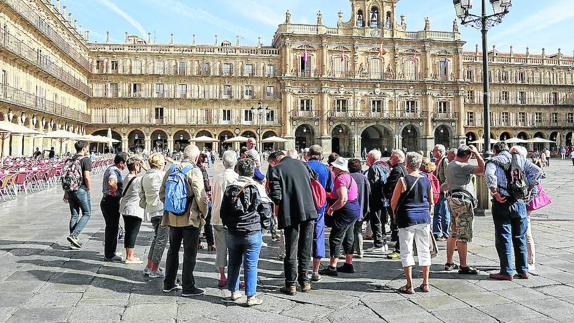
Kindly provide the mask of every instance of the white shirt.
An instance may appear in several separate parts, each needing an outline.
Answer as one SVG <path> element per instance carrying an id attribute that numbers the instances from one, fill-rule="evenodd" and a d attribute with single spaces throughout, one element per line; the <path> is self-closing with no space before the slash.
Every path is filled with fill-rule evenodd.
<path id="1" fill-rule="evenodd" d="M 570 154 L 570 158 L 574 159 L 574 152 L 573 150 Z"/>
<path id="2" fill-rule="evenodd" d="M 257 165 L 260 166 L 261 161 L 259 153 L 257 152 L 255 148 L 251 148 L 253 149 L 249 149 L 246 153 L 248 156 L 252 156 L 256 162 Z"/>
<path id="3" fill-rule="evenodd" d="M 226 188 L 237 180 L 240 176 L 232 169 L 225 169 L 223 173 L 218 175 L 213 178 L 211 195 L 212 197 L 211 224 L 214 225 L 223 225 L 221 219 L 220 214 L 220 210 L 224 192 Z"/>

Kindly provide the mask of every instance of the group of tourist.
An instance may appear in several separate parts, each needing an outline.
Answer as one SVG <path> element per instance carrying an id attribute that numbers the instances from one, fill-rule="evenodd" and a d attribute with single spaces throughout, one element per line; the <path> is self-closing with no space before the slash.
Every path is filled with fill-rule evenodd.
<path id="1" fill-rule="evenodd" d="M 246 304 L 250 306 L 262 304 L 256 293 L 259 256 L 263 245 L 263 230 L 272 230 L 274 240 L 280 239 L 277 230 L 283 231 L 285 284 L 279 290 L 289 295 L 312 290 L 311 283 L 320 281 L 323 275 L 354 274 L 353 257 L 363 258 L 365 253 L 387 253 L 388 259 L 400 259 L 407 282 L 398 291 L 409 294 L 416 292 L 412 274 L 416 254 L 423 273 L 419 291 L 428 293 L 431 258 L 436 252 L 436 240 L 447 240 L 446 272 L 458 269 L 459 274 L 477 274 L 478 270 L 468 264 L 468 245 L 473 239 L 474 210 L 477 206 L 475 176 L 483 173 L 493 198 L 492 212 L 495 226 L 496 248 L 500 258 L 500 272 L 489 275 L 492 279 L 509 280 L 513 279 L 512 249 L 515 253 L 517 278 L 526 279 L 534 266 L 534 247 L 529 228 L 529 204 L 541 190 L 540 180 L 543 176 L 542 170 L 527 159 L 525 149 L 516 146 L 511 152 L 503 142 L 494 145 L 495 157 L 486 163 L 474 146 L 463 146 L 448 152 L 443 145 L 435 145 L 432 161 L 418 153 L 393 150 L 388 161 L 383 161 L 380 150 L 367 152 L 365 172 L 360 160 L 343 158 L 333 153 L 324 164 L 322 146 L 312 145 L 301 159 L 297 150 L 272 152 L 268 157 L 269 166 L 264 177 L 254 139 L 250 140 L 247 147 L 238 157 L 235 151 L 226 151 L 222 156 L 224 171 L 209 180 L 198 147 L 192 144 L 185 148 L 181 163 L 174 162 L 165 170 L 165 157 L 158 153 L 149 156 L 147 169 L 143 160 L 118 152 L 113 163 L 104 173 L 100 207 L 105 220 L 104 261 L 138 264 L 144 262 L 134 254 L 135 241 L 142 221 L 152 222 L 154 234 L 143 274 L 152 278 L 163 278 L 163 291 L 167 293 L 180 290 L 183 297 L 202 295 L 204 290 L 196 286 L 193 272 L 200 243 L 201 229 L 205 230 L 210 251 L 216 251 L 215 266 L 218 272 L 218 287 L 228 289 L 230 302 L 241 298 L 240 288 L 245 288 Z M 65 193 L 71 212 L 69 241 L 72 248 L 82 248 L 78 237 L 90 217 L 90 193 L 92 182 L 86 143 L 76 142 L 77 154 L 66 162 L 62 178 Z M 116 251 L 120 216 L 125 220 L 125 259 Z M 363 232 L 366 222 L 373 240 L 372 249 L 363 249 Z M 180 285 L 177 279 L 179 252 L 183 242 L 183 271 Z M 327 227 L 331 228 L 328 239 L 329 257 L 324 268 L 320 269 L 325 253 Z M 165 270 L 159 266 L 168 240 L 169 244 Z M 454 250 L 458 250 L 459 266 L 454 263 Z M 244 268 L 244 283 L 239 278 L 241 264 Z M 345 262 L 338 267 L 339 257 Z M 125 167 L 129 173 L 122 178 Z M 473 156 L 477 163 L 469 163 Z"/>

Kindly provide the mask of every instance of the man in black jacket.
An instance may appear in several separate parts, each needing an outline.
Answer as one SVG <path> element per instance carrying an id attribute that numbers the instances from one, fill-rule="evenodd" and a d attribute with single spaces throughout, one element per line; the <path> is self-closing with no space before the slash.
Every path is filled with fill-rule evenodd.
<path id="1" fill-rule="evenodd" d="M 284 259 L 285 285 L 281 288 L 281 292 L 290 295 L 295 295 L 297 281 L 301 286 L 301 292 L 308 292 L 311 288 L 310 280 L 307 274 L 310 266 L 310 262 L 314 228 L 314 221 L 317 217 L 317 212 L 313 200 L 312 192 L 310 186 L 310 174 L 303 162 L 286 156 L 277 165 L 272 168 L 269 180 L 270 197 L 275 204 L 277 209 L 278 223 L 279 229 L 284 229 L 285 245 L 285 251 L 286 255 Z"/>
<path id="2" fill-rule="evenodd" d="M 375 149 L 368 152 L 366 163 L 369 168 L 366 174 L 370 185 L 369 207 L 370 207 L 369 219 L 373 235 L 373 241 L 374 245 L 372 249 L 366 250 L 373 252 L 386 252 L 388 248 L 386 241 L 386 235 L 385 226 L 387 222 L 387 208 L 389 204 L 387 199 L 383 193 L 384 187 L 387 181 L 390 171 L 387 164 L 381 160 L 381 152 Z"/>
<path id="3" fill-rule="evenodd" d="M 392 150 L 390 159 L 389 163 L 391 167 L 391 171 L 388 178 L 386 185 L 384 187 L 384 193 L 388 200 L 390 201 L 394 191 L 396 185 L 401 177 L 405 177 L 408 173 L 404 165 L 405 157 L 405 153 L 401 150 Z M 391 224 L 391 240 L 396 242 L 394 251 L 388 255 L 388 259 L 398 259 L 400 256 L 400 247 L 398 239 L 398 227 L 394 219 Z M 387 210 L 392 216 L 392 210 L 389 205 Z"/>

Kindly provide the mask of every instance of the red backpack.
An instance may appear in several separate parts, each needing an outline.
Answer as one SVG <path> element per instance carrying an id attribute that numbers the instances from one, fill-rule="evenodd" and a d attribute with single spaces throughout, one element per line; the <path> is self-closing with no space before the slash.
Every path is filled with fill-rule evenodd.
<path id="1" fill-rule="evenodd" d="M 431 183 L 432 192 L 434 200 L 434 204 L 438 203 L 438 201 L 440 197 L 441 190 L 441 186 L 439 181 L 437 177 L 433 174 L 431 173 L 427 173 L 428 178 Z"/>
<path id="2" fill-rule="evenodd" d="M 305 164 L 309 172 L 310 178 L 310 186 L 314 203 L 316 208 L 318 209 L 324 206 L 326 203 L 327 194 L 325 189 L 322 185 L 318 179 L 318 175 L 309 165 Z"/>

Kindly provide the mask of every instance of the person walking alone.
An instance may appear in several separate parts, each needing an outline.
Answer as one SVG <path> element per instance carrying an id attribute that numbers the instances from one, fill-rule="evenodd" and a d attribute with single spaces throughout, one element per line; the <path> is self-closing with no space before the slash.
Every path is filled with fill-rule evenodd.
<path id="1" fill-rule="evenodd" d="M 122 262 L 123 258 L 116 254 L 119 226 L 120 214 L 119 210 L 120 206 L 120 201 L 124 183 L 122 178 L 121 171 L 125 169 L 128 155 L 122 152 L 117 154 L 114 158 L 114 164 L 108 167 L 104 172 L 102 190 L 103 196 L 100 203 L 100 207 L 105 221 L 105 240 L 104 253 L 105 261 L 116 262 Z"/>
<path id="2" fill-rule="evenodd" d="M 200 151 L 196 145 L 190 144 L 185 148 L 182 161 L 180 165 L 173 164 L 165 174 L 160 191 L 160 199 L 166 207 L 166 199 L 174 198 L 166 195 L 166 182 L 176 176 L 176 172 L 183 174 L 188 198 L 183 214 L 175 214 L 166 210 L 163 216 L 162 225 L 170 227 L 169 241 L 170 245 L 168 250 L 163 291 L 167 293 L 182 289 L 181 297 L 186 297 L 203 295 L 206 291 L 196 287 L 193 272 L 195 268 L 200 235 L 201 226 L 204 225 L 208 210 L 208 201 L 202 172 L 196 164 L 199 158 Z M 179 267 L 179 251 L 183 240 L 183 256 L 182 287 L 175 283 Z"/>
<path id="3" fill-rule="evenodd" d="M 151 243 L 148 254 L 146 267 L 144 269 L 144 275 L 148 275 L 151 278 L 164 278 L 164 273 L 160 266 L 160 263 L 167 243 L 169 232 L 169 227 L 161 225 L 164 210 L 164 206 L 159 197 L 159 194 L 165 173 L 163 169 L 165 162 L 163 155 L 156 153 L 150 156 L 148 160 L 150 168 L 143 176 L 141 181 L 140 202 L 140 206 L 144 207 L 147 214 L 154 229 L 154 236 Z"/>

